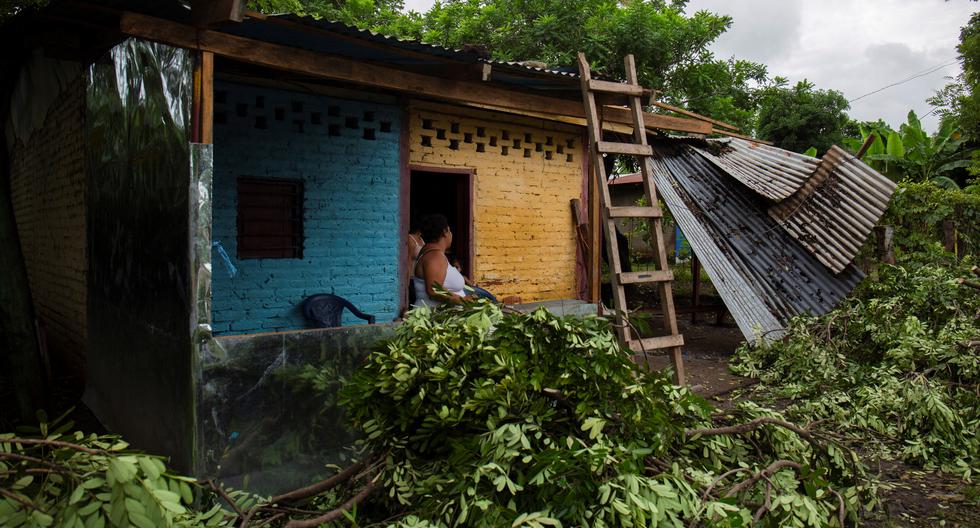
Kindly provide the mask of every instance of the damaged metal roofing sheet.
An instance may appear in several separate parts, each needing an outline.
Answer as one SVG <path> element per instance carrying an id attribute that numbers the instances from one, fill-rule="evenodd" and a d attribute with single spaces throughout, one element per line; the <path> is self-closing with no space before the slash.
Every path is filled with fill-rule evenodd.
<path id="1" fill-rule="evenodd" d="M 819 159 L 763 144 L 734 138 L 708 141 L 699 145 L 691 145 L 697 151 L 724 171 L 761 195 L 775 201 L 786 199 L 798 190 L 813 174 L 819 163 Z"/>
<path id="2" fill-rule="evenodd" d="M 792 317 L 805 313 L 822 314 L 833 308 L 864 276 L 855 266 L 848 266 L 840 273 L 834 274 L 788 233 L 767 213 L 768 203 L 732 178 L 696 151 L 676 142 L 662 141 L 654 144 L 655 156 L 651 160 L 654 178 L 665 201 L 746 338 L 776 338 Z"/>
<path id="3" fill-rule="evenodd" d="M 777 221 L 826 266 L 835 272 L 840 272 L 852 261 L 869 236 L 874 226 L 884 213 L 890 199 L 896 188 L 896 184 L 839 147 L 833 146 L 822 159 L 819 167 L 812 177 L 794 194 L 769 209 L 769 215 Z"/>

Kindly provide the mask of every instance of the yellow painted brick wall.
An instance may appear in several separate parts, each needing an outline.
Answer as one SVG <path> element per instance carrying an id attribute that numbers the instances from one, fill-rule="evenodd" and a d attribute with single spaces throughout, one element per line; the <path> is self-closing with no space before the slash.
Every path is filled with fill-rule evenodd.
<path id="1" fill-rule="evenodd" d="M 40 322 L 51 354 L 79 367 L 85 354 L 86 332 L 86 234 L 83 118 L 85 99 L 84 76 L 79 76 L 50 108 L 43 126 L 33 132 L 26 142 L 18 141 L 10 151 L 12 200 L 37 318 Z"/>
<path id="2" fill-rule="evenodd" d="M 543 120 L 422 103 L 413 103 L 410 108 L 410 164 L 434 168 L 475 168 L 473 216 L 474 280 L 499 296 L 519 295 L 524 302 L 576 298 L 576 238 L 571 217 L 570 200 L 583 196 L 583 135 L 577 128 Z"/>

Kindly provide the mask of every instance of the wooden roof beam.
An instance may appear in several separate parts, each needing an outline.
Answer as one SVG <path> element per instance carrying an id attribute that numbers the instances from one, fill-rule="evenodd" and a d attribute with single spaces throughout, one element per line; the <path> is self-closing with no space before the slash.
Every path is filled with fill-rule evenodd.
<path id="1" fill-rule="evenodd" d="M 490 85 L 484 82 L 444 79 L 327 54 L 227 34 L 212 30 L 200 29 L 158 18 L 127 12 L 120 17 L 120 32 L 133 36 L 185 48 L 209 51 L 221 56 L 274 69 L 291 71 L 326 79 L 348 82 L 464 104 L 486 104 L 505 109 L 583 118 L 585 114 L 582 102 L 522 92 Z M 644 124 L 649 128 L 703 134 L 712 134 L 711 124 L 700 120 L 644 113 Z M 604 107 L 604 120 L 631 125 L 633 119 L 626 108 Z"/>

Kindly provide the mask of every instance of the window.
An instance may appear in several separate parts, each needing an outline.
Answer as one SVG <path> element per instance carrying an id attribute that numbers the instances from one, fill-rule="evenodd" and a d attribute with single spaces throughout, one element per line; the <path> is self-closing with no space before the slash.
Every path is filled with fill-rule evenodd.
<path id="1" fill-rule="evenodd" d="M 239 259 L 268 258 L 303 258 L 303 182 L 299 180 L 273 179 L 263 179 L 247 177 L 239 177 L 238 182 L 237 250 Z"/>

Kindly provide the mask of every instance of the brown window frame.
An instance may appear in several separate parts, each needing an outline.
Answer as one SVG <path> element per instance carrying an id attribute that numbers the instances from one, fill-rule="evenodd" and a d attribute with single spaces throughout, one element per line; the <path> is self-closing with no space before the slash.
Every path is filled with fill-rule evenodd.
<path id="1" fill-rule="evenodd" d="M 248 176 L 239 176 L 237 180 L 236 192 L 237 202 L 237 256 L 239 260 L 252 259 L 302 259 L 305 238 L 303 221 L 304 211 L 304 180 L 277 178 L 263 178 Z M 283 233 L 263 232 L 276 229 L 278 223 L 283 229 Z M 256 233 L 256 224 L 266 224 L 257 229 L 261 232 Z"/>

